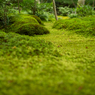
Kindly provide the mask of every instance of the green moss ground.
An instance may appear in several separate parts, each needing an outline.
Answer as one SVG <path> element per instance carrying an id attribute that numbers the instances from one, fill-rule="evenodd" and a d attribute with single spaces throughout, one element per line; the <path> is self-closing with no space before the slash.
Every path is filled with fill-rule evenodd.
<path id="1" fill-rule="evenodd" d="M 64 30 L 64 29 L 59 30 L 55 29 L 52 29 L 53 23 L 49 22 L 45 22 L 45 27 L 50 30 L 51 33 L 46 35 L 38 35 L 33 37 L 25 36 L 21 36 L 23 40 L 22 41 L 18 39 L 18 35 L 15 41 L 15 37 L 12 41 L 19 43 L 19 47 L 18 44 L 14 45 L 9 43 L 6 45 L 7 41 L 5 38 L 7 39 L 8 37 L 4 37 L 5 34 L 1 34 L 4 36 L 0 38 L 2 42 L 3 39 L 3 44 L 0 43 L 0 95 L 94 95 L 95 93 L 95 38 L 93 37 L 87 37 L 87 38 L 82 35 L 79 35 L 73 32 Z M 30 50 L 34 52 L 34 55 L 29 54 Z M 32 50 L 28 41 L 32 42 L 32 46 Z M 39 51 L 39 54 L 36 53 L 35 49 Z M 44 49 L 44 54 L 40 51 Z M 17 52 L 21 51 L 21 55 Z M 52 44 L 47 44 L 49 42 Z M 29 41 L 26 39 L 30 39 Z M 18 57 L 16 53 L 18 53 Z M 7 48 L 3 47 L 4 46 L 7 46 L 5 47 Z M 46 47 L 45 49 L 43 48 Z M 15 49 L 13 50 L 10 49 Z M 3 53 L 6 52 L 8 53 Z"/>

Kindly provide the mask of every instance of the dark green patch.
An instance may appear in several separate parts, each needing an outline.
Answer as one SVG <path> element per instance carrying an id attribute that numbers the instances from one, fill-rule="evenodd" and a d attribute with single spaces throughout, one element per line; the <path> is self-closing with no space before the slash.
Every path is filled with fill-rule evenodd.
<path id="1" fill-rule="evenodd" d="M 48 34 L 49 32 L 49 30 L 48 30 L 44 27 L 42 25 L 36 24 L 25 24 L 18 28 L 18 31 L 17 29 L 16 33 L 23 34 L 31 36 L 35 35 L 39 35 Z"/>

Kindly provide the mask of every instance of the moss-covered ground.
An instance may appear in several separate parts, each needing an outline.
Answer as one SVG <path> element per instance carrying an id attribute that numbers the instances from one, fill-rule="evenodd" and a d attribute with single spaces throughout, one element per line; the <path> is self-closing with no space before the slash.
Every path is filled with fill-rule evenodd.
<path id="1" fill-rule="evenodd" d="M 0 95 L 94 95 L 95 93 L 95 37 L 85 37 L 82 35 L 77 34 L 73 32 L 62 29 L 61 30 L 53 29 L 52 27 L 54 22 L 45 22 L 45 27 L 50 30 L 50 34 L 44 35 L 39 35 L 31 37 L 32 36 L 22 36 L 13 34 L 9 35 L 9 36 L 3 33 L 0 37 Z"/>

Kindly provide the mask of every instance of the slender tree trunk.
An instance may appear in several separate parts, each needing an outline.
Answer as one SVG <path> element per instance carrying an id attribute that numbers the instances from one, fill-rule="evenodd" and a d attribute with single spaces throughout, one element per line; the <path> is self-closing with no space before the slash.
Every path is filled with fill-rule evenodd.
<path id="1" fill-rule="evenodd" d="M 20 14 L 20 9 L 19 0 L 17 0 L 18 2 L 18 8 Z"/>
<path id="2" fill-rule="evenodd" d="M 56 7 L 55 2 L 55 0 L 53 0 L 53 6 L 55 17 L 56 20 L 58 20 L 57 15 Z"/>

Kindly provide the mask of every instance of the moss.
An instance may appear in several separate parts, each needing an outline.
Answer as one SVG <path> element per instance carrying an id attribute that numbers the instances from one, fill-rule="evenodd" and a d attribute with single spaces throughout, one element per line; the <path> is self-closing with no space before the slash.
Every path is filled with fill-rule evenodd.
<path id="1" fill-rule="evenodd" d="M 46 55 L 51 55 L 56 57 L 61 56 L 59 53 L 60 52 L 55 49 L 54 50 L 54 46 L 51 42 L 47 41 L 46 42 L 43 38 L 42 40 L 37 38 L 36 39 L 34 38 L 31 39 L 31 37 L 24 35 L 20 35 L 16 33 L 6 33 L 2 31 L 0 31 L 0 57 L 5 55 L 6 56 L 8 54 L 12 56 L 14 57 L 12 58 L 16 57 L 20 59 L 22 57 L 26 59 L 30 57 L 30 56 L 34 57 L 32 56 L 43 55 L 41 54 Z"/>
<path id="2" fill-rule="evenodd" d="M 73 30 L 77 33 L 79 34 L 88 35 L 95 36 L 95 17 L 93 16 L 87 16 L 89 17 L 80 18 L 76 18 L 64 20 L 59 20 L 54 23 L 53 28 L 60 29 L 64 29 Z"/>
<path id="3" fill-rule="evenodd" d="M 95 93 L 95 41 L 94 37 L 87 38 L 71 33 L 72 34 L 68 33 L 70 31 L 65 31 L 61 30 L 51 29 L 51 27 L 53 23 L 51 22 L 44 22 L 46 26 L 52 32 L 50 35 L 44 36 L 46 35 L 41 36 L 31 37 L 23 35 L 20 35 L 16 33 L 6 33 L 5 37 L 4 34 L 0 34 L 1 36 L 0 37 L 4 36 L 4 40 L 0 42 L 0 91 L 0 95 L 39 95 L 39 93 L 41 93 L 40 95 L 94 95 Z M 62 54 L 62 57 L 58 56 L 56 49 L 58 50 L 59 54 Z"/>
<path id="4" fill-rule="evenodd" d="M 13 23 L 7 27 L 6 32 L 15 32 L 21 34 L 30 35 L 28 36 L 36 35 L 40 35 L 49 33 L 49 32 L 44 26 L 40 25 L 36 19 L 30 15 L 18 15 L 14 17 L 13 16 L 12 21 Z M 39 19 L 40 23 L 41 23 L 41 22 Z"/>
<path id="5" fill-rule="evenodd" d="M 38 16 L 32 15 L 32 17 L 33 17 L 40 23 L 38 24 L 44 25 L 44 24 L 40 18 Z"/>
<path id="6" fill-rule="evenodd" d="M 35 35 L 39 35 L 48 34 L 49 32 L 46 28 L 41 25 L 37 24 L 33 24 L 29 23 L 30 24 L 24 24 L 20 27 L 18 29 L 16 33 L 23 34 L 31 36 Z"/>
<path id="7" fill-rule="evenodd" d="M 30 15 L 25 15 L 19 14 L 21 15 L 11 16 L 10 21 L 14 23 L 38 23 L 38 22 L 35 18 Z"/>
<path id="8" fill-rule="evenodd" d="M 53 28 L 59 29 L 66 28 L 67 28 L 67 23 L 66 25 L 67 20 L 60 19 L 54 23 Z"/>

